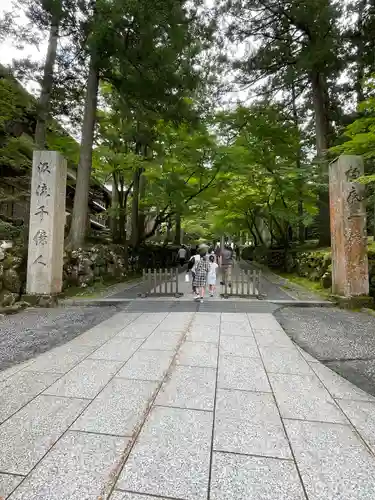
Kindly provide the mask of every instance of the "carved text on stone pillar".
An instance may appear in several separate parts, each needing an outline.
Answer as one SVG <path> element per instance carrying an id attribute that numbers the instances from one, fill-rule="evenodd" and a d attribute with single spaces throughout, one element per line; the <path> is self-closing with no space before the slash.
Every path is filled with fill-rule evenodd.
<path id="1" fill-rule="evenodd" d="M 332 240 L 332 289 L 334 294 L 349 297 L 367 295 L 369 291 L 366 229 L 365 186 L 357 181 L 364 173 L 362 158 L 357 156 L 343 155 L 329 166 L 330 185 L 330 194 L 331 232 Z"/>
<path id="2" fill-rule="evenodd" d="M 62 268 L 65 213 L 66 165 L 65 159 L 57 152 L 45 151 L 35 151 L 33 158 L 32 187 L 31 195 L 29 245 L 28 260 L 27 289 L 28 293 L 52 294 L 60 292 L 62 287 Z"/>
<path id="3" fill-rule="evenodd" d="M 47 244 L 48 240 L 48 237 L 46 231 L 43 229 L 38 229 L 36 233 L 33 238 L 33 240 L 37 246 L 43 245 Z"/>

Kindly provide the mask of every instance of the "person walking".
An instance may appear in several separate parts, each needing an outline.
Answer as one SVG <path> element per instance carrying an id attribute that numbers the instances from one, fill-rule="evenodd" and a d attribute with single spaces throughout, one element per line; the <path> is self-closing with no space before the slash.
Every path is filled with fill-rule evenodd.
<path id="1" fill-rule="evenodd" d="M 209 261 L 207 257 L 207 246 L 202 244 L 199 248 L 199 255 L 200 259 L 196 264 L 195 271 L 195 275 L 193 281 L 193 287 L 196 293 L 195 301 L 199 300 L 202 304 L 204 298 L 207 281 L 207 277 L 209 269 Z"/>
<path id="2" fill-rule="evenodd" d="M 178 252 L 177 256 L 180 263 L 180 266 L 183 267 L 185 263 L 187 254 L 187 251 L 185 247 L 183 246 L 182 245 L 178 251 Z"/>
<path id="3" fill-rule="evenodd" d="M 190 258 L 188 264 L 188 270 L 190 270 L 192 278 L 192 290 L 195 297 L 196 299 L 197 294 L 196 289 L 194 285 L 194 281 L 196 272 L 196 266 L 200 259 L 200 255 L 194 250 L 192 250 L 193 255 Z"/>
<path id="4" fill-rule="evenodd" d="M 231 286 L 232 275 L 233 259 L 233 253 L 232 248 L 227 244 L 222 251 L 220 257 L 220 266 L 222 270 L 222 279 L 221 284 L 224 285 L 227 283 L 230 288 Z"/>
<path id="5" fill-rule="evenodd" d="M 207 279 L 207 281 L 209 289 L 209 293 L 211 297 L 213 297 L 216 291 L 216 287 L 217 273 L 218 264 L 216 262 L 216 258 L 215 254 L 210 254 L 209 259 L 209 269 Z"/>

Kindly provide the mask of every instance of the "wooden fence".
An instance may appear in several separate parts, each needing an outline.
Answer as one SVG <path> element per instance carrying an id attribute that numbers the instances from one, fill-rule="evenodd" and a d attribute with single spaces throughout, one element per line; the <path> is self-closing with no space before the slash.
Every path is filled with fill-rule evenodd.
<path id="1" fill-rule="evenodd" d="M 177 268 L 172 268 L 168 269 L 143 269 L 143 293 L 140 295 L 144 297 L 151 296 L 171 296 L 178 297 L 182 295 L 179 291 L 179 272 Z"/>
<path id="2" fill-rule="evenodd" d="M 224 285 L 221 285 L 221 294 L 224 298 L 228 298 L 232 296 L 243 297 L 243 298 L 250 297 L 254 297 L 259 298 L 263 296 L 262 291 L 262 274 L 260 270 L 244 271 L 246 270 L 239 269 L 233 274 L 231 279 L 231 283 L 225 282 Z"/>

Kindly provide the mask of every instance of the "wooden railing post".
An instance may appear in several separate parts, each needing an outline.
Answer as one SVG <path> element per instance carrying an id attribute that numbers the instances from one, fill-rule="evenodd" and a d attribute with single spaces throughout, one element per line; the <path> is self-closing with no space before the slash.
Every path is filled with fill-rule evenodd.
<path id="1" fill-rule="evenodd" d="M 175 270 L 175 274 L 176 290 L 176 295 L 179 294 L 179 275 L 177 267 Z"/>

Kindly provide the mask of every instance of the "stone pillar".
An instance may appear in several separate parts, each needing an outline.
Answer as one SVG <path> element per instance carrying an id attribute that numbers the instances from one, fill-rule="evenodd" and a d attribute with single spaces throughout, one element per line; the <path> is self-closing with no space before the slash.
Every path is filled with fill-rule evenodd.
<path id="1" fill-rule="evenodd" d="M 329 171 L 330 212 L 331 220 L 332 254 L 332 290 L 333 294 L 347 298 L 367 296 L 369 291 L 366 221 L 365 194 L 365 187 L 354 181 L 364 173 L 363 159 L 358 156 L 343 155 L 330 164 Z"/>
<path id="2" fill-rule="evenodd" d="M 66 187 L 67 163 L 60 153 L 52 151 L 35 151 L 33 155 L 33 163 L 31 189 L 28 258 L 27 281 L 27 294 L 55 294 L 61 292 L 62 288 L 63 258 Z"/>

